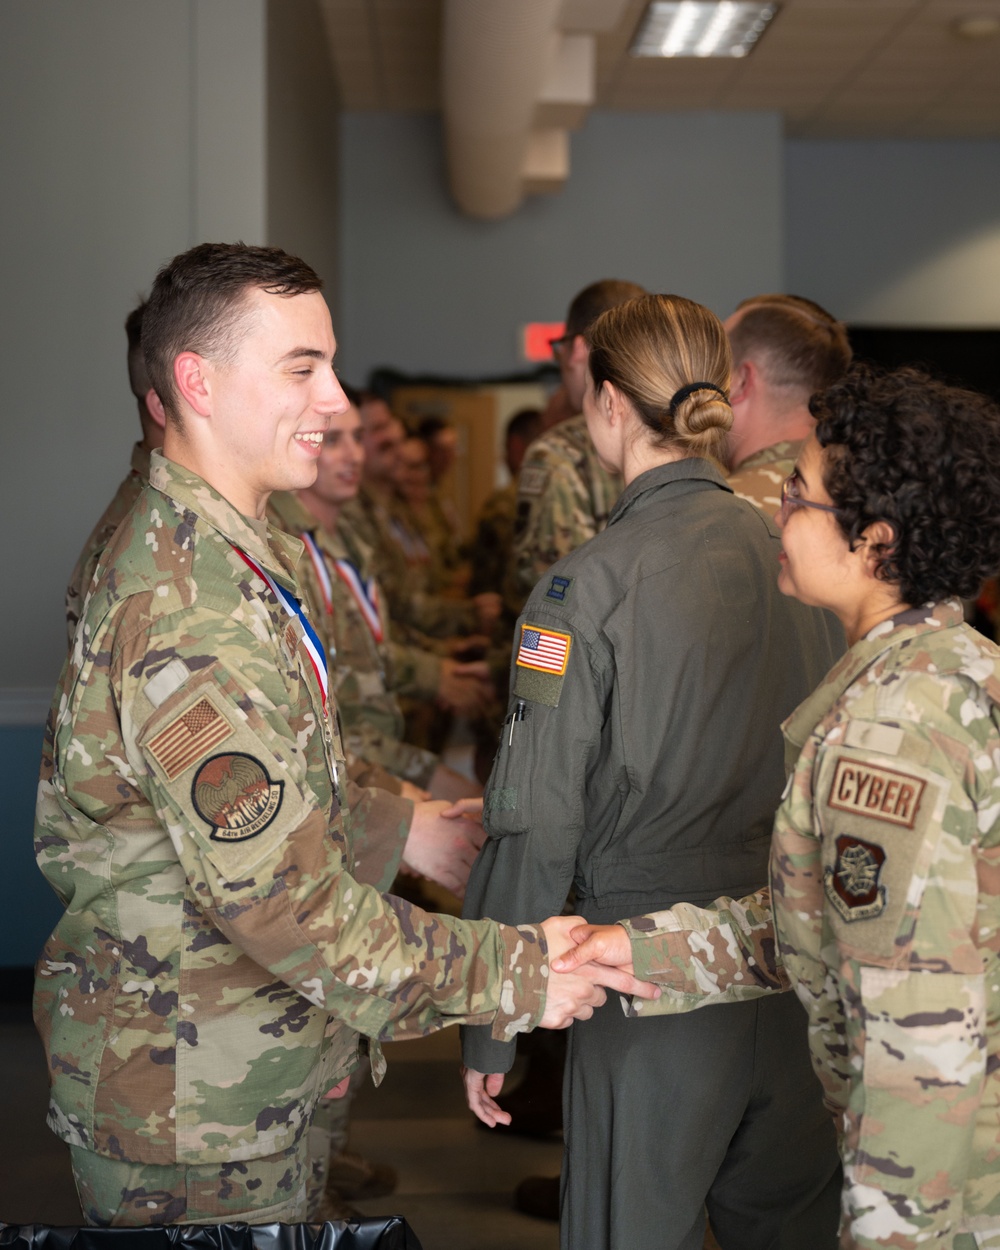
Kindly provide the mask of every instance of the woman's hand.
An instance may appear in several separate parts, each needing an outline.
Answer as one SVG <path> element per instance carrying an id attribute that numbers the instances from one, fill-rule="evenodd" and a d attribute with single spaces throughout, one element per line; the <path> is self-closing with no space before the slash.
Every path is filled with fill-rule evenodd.
<path id="1" fill-rule="evenodd" d="M 465 1088 L 468 1106 L 479 1119 L 490 1128 L 495 1127 L 498 1123 L 506 1125 L 511 1124 L 511 1115 L 503 1111 L 493 1100 L 502 1090 L 504 1079 L 504 1073 L 484 1074 L 462 1066 L 461 1073 Z"/>
<path id="2" fill-rule="evenodd" d="M 619 924 L 605 925 L 582 924 L 570 930 L 570 937 L 577 945 L 551 961 L 551 968 L 558 972 L 571 972 L 589 962 L 616 968 L 629 975 L 634 975 L 630 940 L 627 931 Z"/>

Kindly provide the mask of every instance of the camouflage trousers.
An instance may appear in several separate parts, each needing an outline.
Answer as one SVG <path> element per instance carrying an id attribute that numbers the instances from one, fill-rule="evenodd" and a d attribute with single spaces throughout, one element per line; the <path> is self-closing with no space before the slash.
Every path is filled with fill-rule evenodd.
<path id="1" fill-rule="evenodd" d="M 294 1147 L 272 1156 L 248 1161 L 199 1165 L 156 1165 L 113 1160 L 74 1146 L 70 1150 L 75 1182 L 86 1224 L 103 1227 L 127 1227 L 184 1223 L 189 1224 L 307 1222 L 314 1218 L 323 1198 L 330 1157 L 346 1149 L 350 1106 L 355 1091 L 365 1078 L 356 1073 L 346 1098 L 320 1100 L 309 1129 Z"/>
<path id="2" fill-rule="evenodd" d="M 347 1094 L 339 1099 L 321 1099 L 316 1107 L 309 1132 L 309 1167 L 307 1203 L 310 1213 L 317 1211 L 323 1198 L 331 1158 L 346 1150 L 349 1128 L 350 1108 L 356 1090 L 365 1079 L 370 1079 L 367 1073 L 357 1071 L 353 1074 Z"/>
<path id="3" fill-rule="evenodd" d="M 301 1223 L 308 1219 L 309 1134 L 303 1134 L 296 1146 L 272 1156 L 245 1161 L 190 1165 L 159 1165 L 113 1160 L 79 1147 L 70 1147 L 74 1177 L 86 1224 L 101 1227 L 129 1227 L 170 1224 L 271 1223 Z"/>

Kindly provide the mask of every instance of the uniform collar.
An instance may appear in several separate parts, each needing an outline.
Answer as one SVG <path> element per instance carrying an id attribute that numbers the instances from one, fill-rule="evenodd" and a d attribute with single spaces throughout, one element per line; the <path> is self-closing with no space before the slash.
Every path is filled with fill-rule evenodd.
<path id="1" fill-rule="evenodd" d="M 131 456 L 130 466 L 132 471 L 137 474 L 145 481 L 149 478 L 150 470 L 151 452 L 140 442 L 134 445 Z"/>
<path id="2" fill-rule="evenodd" d="M 336 558 L 351 557 L 352 551 L 347 539 L 346 527 L 339 522 L 333 534 L 326 530 L 293 492 L 282 491 L 273 493 L 269 499 L 268 510 L 279 530 L 299 536 L 305 533 L 311 533 L 321 549 Z"/>
<path id="3" fill-rule="evenodd" d="M 852 646 L 828 674 L 821 684 L 792 714 L 783 724 L 782 730 L 789 745 L 800 751 L 816 726 L 853 683 L 886 652 L 904 642 L 927 633 L 953 628 L 963 622 L 962 604 L 956 598 L 906 609 L 875 626 L 867 635 Z"/>
<path id="4" fill-rule="evenodd" d="M 619 497 L 611 513 L 608 524 L 613 524 L 632 508 L 641 508 L 651 501 L 654 495 L 666 486 L 684 482 L 710 484 L 731 494 L 732 490 L 719 469 L 708 460 L 700 457 L 690 457 L 657 466 L 642 473 L 627 486 Z"/>
<path id="5" fill-rule="evenodd" d="M 805 439 L 799 440 L 785 440 L 758 450 L 736 466 L 732 472 L 736 473 L 768 466 L 781 461 L 795 460 L 804 444 Z"/>
<path id="6" fill-rule="evenodd" d="M 300 540 L 261 521 L 245 516 L 200 477 L 165 457 L 161 451 L 155 450 L 151 453 L 149 481 L 152 487 L 168 497 L 182 510 L 193 513 L 214 530 L 228 543 L 238 548 L 294 593 L 297 585 L 296 566 L 305 548 Z"/>
<path id="7" fill-rule="evenodd" d="M 320 531 L 320 525 L 318 521 L 292 491 L 276 491 L 270 497 L 268 503 L 268 512 L 278 518 L 277 524 L 285 531 L 297 535 L 305 532 Z"/>

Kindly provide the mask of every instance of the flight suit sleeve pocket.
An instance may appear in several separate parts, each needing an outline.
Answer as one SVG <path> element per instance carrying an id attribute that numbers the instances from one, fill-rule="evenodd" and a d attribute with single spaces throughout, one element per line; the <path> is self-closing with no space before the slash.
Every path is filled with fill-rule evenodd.
<path id="1" fill-rule="evenodd" d="M 240 685 L 231 673 L 217 665 L 186 686 L 154 712 L 136 739 L 149 773 L 154 804 L 174 838 L 182 862 L 192 850 L 205 856 L 225 882 L 238 880 L 274 853 L 313 810 L 300 777 L 295 743 L 281 740 L 264 718 L 255 712 L 249 696 L 236 694 Z"/>
<path id="2" fill-rule="evenodd" d="M 528 832 L 532 823 L 531 801 L 532 783 L 532 720 L 539 709 L 524 700 L 518 699 L 512 705 L 504 722 L 497 754 L 484 796 L 484 828 L 491 839 Z"/>
<path id="3" fill-rule="evenodd" d="M 910 760 L 841 748 L 828 752 L 821 765 L 817 781 L 817 812 L 822 830 L 822 868 L 827 917 L 842 951 L 849 956 L 888 967 L 901 965 L 909 954 L 926 884 L 936 852 L 947 802 L 947 787 L 939 776 Z"/>

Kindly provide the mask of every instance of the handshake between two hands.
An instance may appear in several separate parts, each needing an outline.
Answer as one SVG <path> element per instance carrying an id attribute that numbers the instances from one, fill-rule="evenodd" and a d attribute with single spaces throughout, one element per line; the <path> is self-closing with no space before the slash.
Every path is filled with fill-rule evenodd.
<path id="1" fill-rule="evenodd" d="M 579 916 L 557 916 L 541 922 L 548 949 L 549 969 L 545 1009 L 538 1027 L 556 1029 L 567 1028 L 573 1019 L 587 1020 L 606 999 L 605 988 L 643 998 L 657 998 L 661 992 L 654 984 L 635 978 L 629 936 L 620 925 L 590 925 Z M 444 801 L 418 802 L 403 856 L 403 866 L 442 884 L 462 896 L 472 865 L 485 838 L 481 825 L 482 799 L 463 799 L 453 805 Z M 503 1086 L 503 1074 L 484 1074 L 463 1067 L 467 1099 L 471 1110 L 490 1127 L 511 1121 L 493 1100 Z"/>
<path id="2" fill-rule="evenodd" d="M 660 991 L 654 984 L 635 978 L 628 932 L 619 925 L 590 925 L 577 916 L 558 916 L 541 922 L 549 953 L 550 967 L 545 1010 L 538 1027 L 555 1029 L 566 1028 L 574 1019 L 587 1020 L 606 999 L 605 987 L 626 994 L 649 999 L 659 997 Z M 511 1122 L 511 1117 L 493 1101 L 503 1088 L 504 1073 L 484 1074 L 463 1066 L 462 1073 L 468 1105 L 477 1117 L 490 1127 Z"/>

